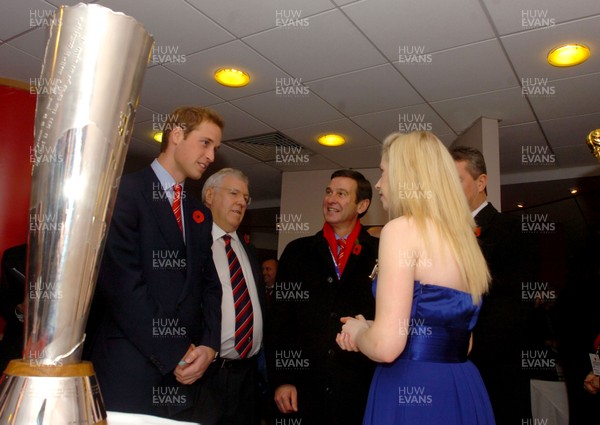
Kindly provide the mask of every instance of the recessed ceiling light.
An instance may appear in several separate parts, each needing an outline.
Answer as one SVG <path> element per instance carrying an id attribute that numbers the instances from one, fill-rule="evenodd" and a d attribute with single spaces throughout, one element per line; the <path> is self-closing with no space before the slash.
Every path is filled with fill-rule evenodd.
<path id="1" fill-rule="evenodd" d="M 327 134 L 318 138 L 318 141 L 321 145 L 333 147 L 340 146 L 344 144 L 345 144 L 345 139 L 341 135 L 335 134 Z"/>
<path id="2" fill-rule="evenodd" d="M 215 72 L 214 77 L 216 81 L 225 86 L 230 87 L 242 87 L 248 84 L 250 80 L 250 78 L 248 74 L 240 70 L 232 68 L 223 68 Z"/>
<path id="3" fill-rule="evenodd" d="M 519 208 L 524 208 L 524 206 L 525 206 L 523 202 L 517 202 L 516 206 Z"/>
<path id="4" fill-rule="evenodd" d="M 548 54 L 548 62 L 552 65 L 558 67 L 568 67 L 577 65 L 582 63 L 588 59 L 590 55 L 590 51 L 588 47 L 580 44 L 568 44 L 552 49 Z"/>
<path id="5" fill-rule="evenodd" d="M 153 139 L 159 143 L 162 143 L 162 138 L 163 132 L 158 132 L 154 134 Z"/>
<path id="6" fill-rule="evenodd" d="M 571 194 L 575 194 L 578 193 L 578 188 L 574 187 L 572 188 L 569 189 L 569 190 Z"/>

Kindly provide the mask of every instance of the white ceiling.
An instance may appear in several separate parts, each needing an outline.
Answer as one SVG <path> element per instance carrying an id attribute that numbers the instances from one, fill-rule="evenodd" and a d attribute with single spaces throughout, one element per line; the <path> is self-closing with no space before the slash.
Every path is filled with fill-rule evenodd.
<path id="1" fill-rule="evenodd" d="M 378 167 L 381 140 L 389 133 L 398 130 L 400 117 L 419 119 L 448 145 L 480 116 L 499 119 L 502 185 L 600 175 L 600 165 L 585 146 L 585 136 L 600 125 L 600 0 L 302 0 L 99 0 L 99 4 L 135 17 L 155 38 L 158 51 L 171 49 L 171 62 L 158 64 L 154 59 L 147 69 L 127 164 L 148 163 L 159 151 L 151 136 L 158 114 L 167 114 L 176 106 L 187 104 L 210 106 L 222 114 L 225 120 L 224 141 L 279 131 L 314 153 L 309 162 L 296 165 L 260 161 L 224 145 L 213 168 L 230 165 L 244 170 L 251 178 L 252 196 L 260 207 L 277 205 L 282 171 L 318 169 Z M 28 82 L 40 75 L 48 22 L 39 18 L 61 4 L 76 4 L 76 1 L 0 0 L 0 77 Z M 585 64 L 570 68 L 554 68 L 546 63 L 546 54 L 553 46 L 570 41 L 589 45 L 593 55 Z M 221 87 L 212 77 L 215 70 L 229 65 L 246 69 L 253 81 L 248 86 L 236 89 Z M 532 165 L 522 163 L 521 148 L 541 145 L 557 158 L 553 165 Z M 315 144 L 315 137 L 330 130 L 347 135 L 348 143 L 340 148 L 325 148 Z M 522 94 L 523 80 L 548 79 L 538 87 L 554 93 L 548 96 Z M 300 95 L 282 96 L 281 87 L 294 81 L 309 89 Z M 287 19 L 291 14 L 305 25 L 281 26 L 277 18 Z M 399 54 L 424 54 L 419 63 L 407 63 Z"/>

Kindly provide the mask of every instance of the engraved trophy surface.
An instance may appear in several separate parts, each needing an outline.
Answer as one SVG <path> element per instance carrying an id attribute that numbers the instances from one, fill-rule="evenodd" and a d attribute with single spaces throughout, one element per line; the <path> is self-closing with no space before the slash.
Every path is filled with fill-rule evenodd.
<path id="1" fill-rule="evenodd" d="M 114 202 L 128 146 L 143 79 L 154 41 L 142 25 L 133 18 L 98 5 L 79 4 L 75 6 L 62 6 L 54 14 L 37 90 L 38 94 L 35 120 L 34 153 L 28 246 L 25 328 L 23 359 L 11 361 L 0 380 L 0 423 L 57 425 L 106 423 L 106 412 L 91 362 L 81 362 L 84 333 Z"/>

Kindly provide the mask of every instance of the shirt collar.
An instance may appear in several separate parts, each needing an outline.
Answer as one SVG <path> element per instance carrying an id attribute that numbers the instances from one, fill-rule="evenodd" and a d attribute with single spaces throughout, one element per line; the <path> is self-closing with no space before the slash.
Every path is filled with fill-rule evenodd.
<path id="1" fill-rule="evenodd" d="M 158 159 L 154 159 L 150 166 L 156 175 L 160 183 L 162 188 L 165 190 L 171 189 L 177 182 L 175 180 L 168 172 L 159 162 Z M 182 189 L 184 185 L 184 182 L 181 183 Z"/>
<path id="2" fill-rule="evenodd" d="M 240 241 L 238 237 L 237 232 L 228 233 L 226 232 L 221 228 L 213 221 L 212 234 L 213 238 L 213 242 L 221 238 L 226 234 L 230 234 L 231 238 L 235 240 L 239 243 Z"/>
<path id="3" fill-rule="evenodd" d="M 476 217 L 477 214 L 484 208 L 488 205 L 488 201 L 486 199 L 478 208 L 471 212 L 472 216 L 472 217 Z"/>

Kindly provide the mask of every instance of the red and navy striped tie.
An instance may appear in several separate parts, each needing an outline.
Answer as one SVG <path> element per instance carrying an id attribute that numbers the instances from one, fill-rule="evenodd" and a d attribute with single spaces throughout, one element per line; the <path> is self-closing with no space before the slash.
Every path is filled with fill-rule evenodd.
<path id="1" fill-rule="evenodd" d="M 227 234 L 223 236 L 228 261 L 235 309 L 235 348 L 242 359 L 246 358 L 252 347 L 253 323 L 253 312 L 252 305 L 246 282 L 242 270 L 241 265 L 231 245 L 231 236 Z"/>

